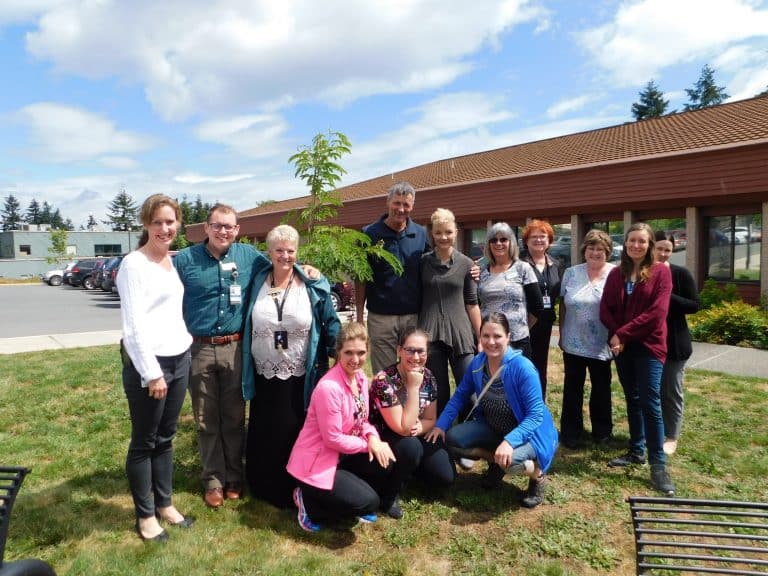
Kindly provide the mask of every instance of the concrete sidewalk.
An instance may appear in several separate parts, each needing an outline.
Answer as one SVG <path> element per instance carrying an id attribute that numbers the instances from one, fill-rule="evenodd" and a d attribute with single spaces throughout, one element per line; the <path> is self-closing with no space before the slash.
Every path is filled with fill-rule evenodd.
<path id="1" fill-rule="evenodd" d="M 694 351 L 686 366 L 689 369 L 698 369 L 735 375 L 762 378 L 768 381 L 768 350 L 764 350 L 694 342 L 693 347 Z M 0 339 L 0 355 L 46 350 L 85 347 L 120 343 L 121 330 L 48 335 Z M 557 331 L 552 337 L 553 347 L 557 345 Z"/>

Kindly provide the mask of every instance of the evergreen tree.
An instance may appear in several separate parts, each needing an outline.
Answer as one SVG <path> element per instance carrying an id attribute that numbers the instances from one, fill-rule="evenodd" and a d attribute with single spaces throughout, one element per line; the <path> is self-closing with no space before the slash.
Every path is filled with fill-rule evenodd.
<path id="1" fill-rule="evenodd" d="M 56 229 L 64 229 L 64 221 L 60 213 L 60 211 L 57 207 L 53 212 L 51 216 L 51 220 L 50 222 L 51 228 Z"/>
<path id="2" fill-rule="evenodd" d="M 42 208 L 40 214 L 40 219 L 39 223 L 44 224 L 51 224 L 52 213 L 52 209 L 50 205 L 47 201 L 43 201 Z"/>
<path id="3" fill-rule="evenodd" d="M 89 217 L 85 227 L 88 230 L 94 230 L 98 227 L 98 223 L 94 217 L 92 213 L 89 213 Z"/>
<path id="4" fill-rule="evenodd" d="M 5 198 L 2 214 L 2 230 L 6 231 L 18 229 L 19 225 L 24 221 L 20 212 L 20 204 L 12 193 Z"/>
<path id="5" fill-rule="evenodd" d="M 65 230 L 70 231 L 74 231 L 75 227 L 71 219 L 67 218 L 64 223 L 64 226 Z"/>
<path id="6" fill-rule="evenodd" d="M 765 89 L 761 92 L 756 95 L 757 96 L 764 96 L 768 95 L 768 84 Z"/>
<path id="7" fill-rule="evenodd" d="M 669 100 L 664 100 L 664 95 L 652 79 L 646 85 L 643 91 L 639 92 L 639 101 L 632 104 L 632 116 L 637 120 L 663 116 L 665 113 L 669 104 Z"/>
<path id="8" fill-rule="evenodd" d="M 37 225 L 41 223 L 40 219 L 41 217 L 41 209 L 40 205 L 37 200 L 33 198 L 28 207 L 26 212 L 25 221 L 29 224 Z"/>
<path id="9" fill-rule="evenodd" d="M 139 208 L 132 198 L 127 192 L 123 186 L 116 196 L 110 203 L 107 208 L 108 212 L 107 219 L 102 222 L 109 225 L 113 231 L 129 231 L 135 229 Z"/>
<path id="10" fill-rule="evenodd" d="M 714 74 L 715 72 L 707 63 L 702 70 L 699 78 L 692 89 L 685 89 L 689 99 L 689 103 L 685 105 L 684 110 L 689 111 L 696 110 L 720 104 L 726 100 L 729 96 L 725 91 L 725 87 L 716 85 Z"/>
<path id="11" fill-rule="evenodd" d="M 191 219 L 189 223 L 201 223 L 206 221 L 209 212 L 212 206 L 210 203 L 203 203 L 200 195 L 198 195 L 193 206 L 191 215 Z"/>

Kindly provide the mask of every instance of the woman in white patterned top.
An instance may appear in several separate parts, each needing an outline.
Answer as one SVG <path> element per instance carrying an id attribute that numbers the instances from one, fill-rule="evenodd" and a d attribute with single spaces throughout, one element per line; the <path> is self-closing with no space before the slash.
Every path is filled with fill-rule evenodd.
<path id="1" fill-rule="evenodd" d="M 606 279 L 614 265 L 607 262 L 612 252 L 612 239 L 602 230 L 589 230 L 580 249 L 585 262 L 571 267 L 565 271 L 560 288 L 561 299 L 559 316 L 560 328 L 559 346 L 563 350 L 564 364 L 564 388 L 560 427 L 561 443 L 571 449 L 580 448 L 583 431 L 583 407 L 584 387 L 587 369 L 590 375 L 591 387 L 589 406 L 593 440 L 598 443 L 606 443 L 612 435 L 611 371 L 612 356 L 608 343 L 608 330 L 600 321 L 600 303 Z"/>
<path id="2" fill-rule="evenodd" d="M 330 297 L 330 285 L 324 276 L 314 280 L 306 276 L 302 268 L 296 264 L 299 234 L 292 226 L 280 225 L 271 230 L 266 238 L 271 266 L 255 274 L 244 330 L 243 390 L 245 399 L 250 401 L 246 459 L 246 477 L 253 496 L 285 508 L 293 506 L 292 493 L 296 481 L 285 470 L 292 447 L 302 427 L 312 391 L 319 379 L 328 370 L 328 358 L 335 353 L 335 341 L 340 325 Z"/>

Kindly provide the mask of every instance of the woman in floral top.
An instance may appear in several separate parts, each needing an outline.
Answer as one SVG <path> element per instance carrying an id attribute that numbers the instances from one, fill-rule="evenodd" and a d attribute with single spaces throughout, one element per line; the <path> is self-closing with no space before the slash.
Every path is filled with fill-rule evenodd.
<path id="1" fill-rule="evenodd" d="M 455 467 L 442 441 L 435 443 L 426 442 L 423 437 L 433 428 L 437 414 L 437 384 L 433 375 L 425 366 L 429 340 L 428 333 L 416 328 L 408 328 L 401 337 L 397 350 L 398 362 L 373 376 L 371 387 L 371 423 L 377 427 L 382 439 L 390 443 L 396 459 L 388 485 L 391 493 L 381 493 L 383 508 L 392 518 L 401 518 L 403 514 L 399 501 L 399 492 L 405 482 L 413 476 L 420 476 L 430 483 L 442 486 L 450 485 L 455 477 Z"/>

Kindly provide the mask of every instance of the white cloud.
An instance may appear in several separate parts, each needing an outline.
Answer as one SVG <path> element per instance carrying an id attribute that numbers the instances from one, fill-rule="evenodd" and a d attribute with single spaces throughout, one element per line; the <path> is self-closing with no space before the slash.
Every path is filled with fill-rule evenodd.
<path id="1" fill-rule="evenodd" d="M 117 77 L 143 85 L 147 99 L 164 119 L 179 120 L 198 114 L 215 115 L 242 114 L 291 102 L 319 99 L 337 105 L 373 94 L 411 92 L 442 87 L 473 67 L 472 56 L 485 46 L 497 47 L 503 35 L 522 22 L 536 22 L 541 30 L 548 26 L 548 13 L 530 0 L 484 0 L 435 3 L 427 0 L 371 0 L 364 2 L 297 0 L 220 0 L 214 3 L 207 0 L 133 0 L 129 2 L 70 2 L 45 12 L 37 28 L 27 35 L 27 48 L 35 57 L 52 61 L 58 70 L 88 77 Z"/>
<path id="2" fill-rule="evenodd" d="M 71 0 L 3 0 L 0 4 L 0 27 L 7 24 L 12 24 L 33 21 L 44 12 L 52 10 L 70 1 Z"/>
<path id="3" fill-rule="evenodd" d="M 273 157 L 277 155 L 285 155 L 287 145 L 284 141 L 283 136 L 287 129 L 287 125 L 284 119 L 276 114 L 265 114 L 261 115 L 249 115 L 211 120 L 199 124 L 195 130 L 197 137 L 202 140 L 222 144 L 230 148 L 235 152 L 248 158 L 256 159 Z"/>
<path id="4" fill-rule="evenodd" d="M 730 48 L 713 61 L 713 66 L 718 72 L 725 72 L 731 76 L 726 87 L 727 91 L 730 96 L 729 100 L 738 100 L 752 97 L 765 90 L 768 85 L 768 41 L 763 46 L 757 46 L 737 45 Z"/>
<path id="5" fill-rule="evenodd" d="M 225 183 L 239 182 L 240 181 L 254 178 L 254 174 L 236 174 L 220 176 L 207 176 L 195 173 L 186 173 L 184 174 L 180 174 L 174 177 L 174 181 L 184 184 L 189 184 L 194 185 L 198 184 Z"/>
<path id="6" fill-rule="evenodd" d="M 104 156 L 99 158 L 99 162 L 105 167 L 124 170 L 134 169 L 138 167 L 138 163 L 132 158 L 121 156 Z"/>
<path id="7" fill-rule="evenodd" d="M 109 163 L 109 155 L 115 154 L 120 155 L 137 153 L 148 149 L 154 145 L 154 141 L 149 137 L 132 132 L 118 130 L 110 120 L 98 115 L 82 109 L 50 102 L 40 102 L 23 107 L 17 115 L 21 122 L 28 128 L 36 156 L 53 163 L 64 163 L 90 160 L 106 156 Z"/>
<path id="8" fill-rule="evenodd" d="M 550 119 L 556 119 L 566 114 L 579 110 L 601 98 L 601 95 L 597 94 L 586 94 L 584 95 L 567 99 L 560 100 L 551 106 L 546 110 L 546 116 Z"/>
<path id="9" fill-rule="evenodd" d="M 598 65 L 609 74 L 612 80 L 622 86 L 639 85 L 654 77 L 658 77 L 660 70 L 672 65 L 700 59 L 714 58 L 731 44 L 755 37 L 768 37 L 768 9 L 763 9 L 763 3 L 750 0 L 723 0 L 703 2 L 699 0 L 642 0 L 622 3 L 613 20 L 599 27 L 578 34 L 578 38 Z"/>

